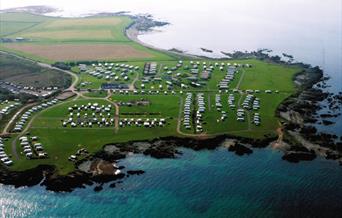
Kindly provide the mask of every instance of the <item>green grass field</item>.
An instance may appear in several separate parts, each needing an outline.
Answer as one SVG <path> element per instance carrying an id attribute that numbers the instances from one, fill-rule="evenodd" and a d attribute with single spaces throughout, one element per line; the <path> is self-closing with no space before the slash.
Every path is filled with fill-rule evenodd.
<path id="1" fill-rule="evenodd" d="M 168 136 L 177 134 L 175 129 L 176 123 L 176 119 L 170 119 L 170 124 L 165 127 L 154 128 L 152 132 L 150 128 L 141 128 L 133 127 L 121 128 L 116 133 L 113 127 L 97 128 L 80 128 L 62 127 L 61 122 L 68 114 L 68 107 L 78 104 L 78 105 L 96 102 L 100 104 L 109 104 L 104 100 L 93 100 L 83 99 L 59 104 L 51 109 L 42 111 L 34 121 L 30 130 L 30 136 L 39 136 L 39 142 L 43 144 L 45 150 L 49 155 L 49 159 L 27 160 L 21 152 L 20 156 L 20 160 L 16 160 L 11 169 L 16 170 L 23 170 L 31 168 L 40 164 L 51 164 L 56 165 L 61 174 L 65 174 L 73 170 L 74 166 L 67 158 L 74 153 L 82 146 L 92 153 L 98 151 L 105 144 L 110 143 L 130 141 L 134 134 L 134 140 L 140 140 L 151 139 L 157 137 Z M 164 102 L 162 97 L 158 96 L 151 96 L 152 106 L 145 110 L 159 111 L 161 109 L 166 110 L 170 104 L 161 105 L 160 103 Z M 164 114 L 166 116 L 177 116 L 178 110 L 176 104 L 169 112 Z M 113 99 L 118 100 L 125 100 L 138 98 L 138 96 L 131 97 L 129 96 L 114 96 Z M 168 98 L 176 103 L 178 98 L 174 96 Z M 6 147 L 10 147 L 11 140 L 6 143 Z M 20 146 L 16 145 L 19 152 L 21 150 Z M 129 111 L 129 109 L 122 109 L 122 111 Z"/>
<path id="2" fill-rule="evenodd" d="M 148 101 L 149 103 L 148 105 L 132 106 L 124 106 L 120 107 L 120 114 L 125 113 L 142 113 L 140 114 L 149 113 L 157 113 L 160 115 L 123 115 L 123 117 L 139 117 L 144 118 L 155 117 L 159 118 L 168 117 L 174 119 L 178 118 L 179 106 L 179 96 L 171 95 L 166 96 L 160 95 L 150 95 L 152 96 L 144 95 L 114 95 L 111 99 L 115 102 L 125 102 L 140 101 L 138 100 L 144 101 Z"/>
<path id="3" fill-rule="evenodd" d="M 203 134 L 210 136 L 226 134 L 251 138 L 264 138 L 270 135 L 276 135 L 276 130 L 279 126 L 279 121 L 275 114 L 276 108 L 283 100 L 296 91 L 292 78 L 299 68 L 277 65 L 255 60 L 229 61 L 244 64 L 252 64 L 251 68 L 238 67 L 236 75 L 232 82 L 230 90 L 220 92 L 217 85 L 227 72 L 215 69 L 210 78 L 203 87 L 186 89 L 176 88 L 174 94 L 168 93 L 151 94 L 116 93 L 112 95 L 110 99 L 104 99 L 107 95 L 107 91 L 94 91 L 82 94 L 90 99 L 69 100 L 39 113 L 33 122 L 29 130 L 30 134 L 38 136 L 46 151 L 49 155 L 49 159 L 27 160 L 22 153 L 19 160 L 15 160 L 12 169 L 17 170 L 24 170 L 42 164 L 53 164 L 57 166 L 60 173 L 65 174 L 73 170 L 74 166 L 72 162 L 68 161 L 68 157 L 76 152 L 79 148 L 84 147 L 92 153 L 101 149 L 104 144 L 137 140 L 152 139 L 165 136 L 173 136 L 186 137 L 190 134 L 195 134 L 194 128 L 188 130 L 180 123 L 180 132 L 177 131 L 179 119 L 183 118 L 181 101 L 184 105 L 185 93 L 192 92 L 195 99 L 196 93 L 204 93 L 206 111 L 203 115 Z M 90 103 L 105 104 L 119 104 L 119 121 L 125 119 L 140 119 L 166 118 L 167 124 L 163 127 L 154 127 L 150 128 L 133 126 L 124 126 L 117 129 L 113 126 L 105 127 L 63 127 L 61 122 L 69 116 L 68 107 L 75 104 L 79 105 Z M 228 94 L 234 94 L 236 108 L 240 108 L 246 96 L 246 89 L 259 89 L 261 93 L 254 93 L 255 97 L 260 98 L 261 108 L 257 111 L 246 111 L 246 122 L 237 121 L 236 110 L 228 108 Z M 80 82 L 91 81 L 94 88 L 98 89 L 101 83 L 106 82 L 101 79 L 97 79 L 74 67 L 80 78 Z M 139 84 L 144 76 L 142 70 L 143 62 L 125 62 L 129 65 L 139 65 L 139 70 L 133 73 L 134 78 L 138 77 L 136 86 L 140 91 Z M 228 117 L 224 121 L 220 121 L 221 113 L 215 106 L 215 94 L 220 94 L 222 102 L 222 110 L 226 111 Z M 157 77 L 163 77 L 168 74 L 163 71 L 164 66 L 173 67 L 177 62 L 173 61 L 159 63 Z M 256 126 L 251 122 L 254 112 L 259 112 L 262 121 L 260 126 Z M 160 83 L 152 83 L 145 87 L 146 92 Z M 171 76 L 185 70 L 183 67 L 173 72 Z M 263 92 L 268 89 L 273 90 L 270 94 Z M 239 88 L 241 92 L 233 92 L 234 88 Z M 160 84 L 165 84 L 165 80 L 161 80 Z M 185 83 L 186 78 L 181 79 Z M 274 93 L 277 89 L 280 93 Z M 279 80 L 280 74 L 283 79 Z M 131 76 L 128 82 L 132 81 Z M 132 106 L 124 105 L 128 103 Z M 188 64 L 187 60 L 184 65 Z"/>
<path id="4" fill-rule="evenodd" d="M 145 47 L 128 39 L 125 34 L 125 28 L 131 24 L 132 20 L 127 16 L 116 16 L 106 17 L 98 16 L 83 18 L 68 18 L 48 17 L 23 13 L 2 13 L 0 16 L 0 37 L 6 37 L 14 40 L 18 37 L 23 37 L 25 42 L 0 43 L 0 50 L 11 52 L 42 62 L 52 63 L 58 61 L 107 60 L 144 60 L 148 59 L 159 60 L 173 59 L 168 55 Z M 89 59 L 83 54 L 92 54 L 91 59 Z"/>
<path id="5" fill-rule="evenodd" d="M 87 92 L 84 94 L 84 96 L 94 98 L 103 98 L 107 96 L 108 95 L 106 91 L 100 90 L 99 91 L 95 91 Z"/>
<path id="6" fill-rule="evenodd" d="M 27 38 L 33 41 L 46 42 L 69 42 L 88 41 L 103 42 L 107 41 L 109 42 L 130 41 L 124 34 L 124 28 L 132 22 L 130 18 L 126 16 L 108 17 L 71 18 L 62 18 L 41 16 L 25 13 L 2 13 L 0 16 L 1 31 L 0 36 L 5 36 L 9 38 L 13 38 L 20 37 Z"/>
<path id="7" fill-rule="evenodd" d="M 170 74 L 163 67 L 171 68 L 176 65 L 177 61 L 168 61 L 158 62 L 158 69 L 155 77 L 161 77 L 162 81 L 152 81 L 145 83 L 145 88 L 141 88 L 142 80 L 145 76 L 143 72 L 144 62 L 123 62 L 126 64 L 139 67 L 139 69 L 128 74 L 129 80 L 123 82 L 121 77 L 119 82 L 131 83 L 136 80 L 135 86 L 139 92 L 144 90 L 146 94 L 116 93 L 108 100 L 103 99 L 109 94 L 105 91 L 93 91 L 82 94 L 89 99 L 68 100 L 51 108 L 38 113 L 29 130 L 30 134 L 38 136 L 46 151 L 49 155 L 49 159 L 27 160 L 23 153 L 20 153 L 20 159 L 14 161 L 13 170 L 25 170 L 41 164 L 55 164 L 61 174 L 67 174 L 74 169 L 73 163 L 68 161 L 68 157 L 76 152 L 79 148 L 84 147 L 92 153 L 101 149 L 104 144 L 138 140 L 153 139 L 158 137 L 169 136 L 186 137 L 190 134 L 195 134 L 194 128 L 188 130 L 180 123 L 180 132 L 177 131 L 179 119 L 183 118 L 181 101 L 184 103 L 185 93 L 192 92 L 195 99 L 196 93 L 204 93 L 206 111 L 203 115 L 203 134 L 210 136 L 222 134 L 252 138 L 264 138 L 270 135 L 276 135 L 276 130 L 280 125 L 275 113 L 276 108 L 283 100 L 296 91 L 292 78 L 299 68 L 272 64 L 252 59 L 250 60 L 230 60 L 231 63 L 246 64 L 251 64 L 252 68 L 238 67 L 234 78 L 231 82 L 229 90 L 220 92 L 217 85 L 226 74 L 226 70 L 222 71 L 217 68 L 214 69 L 209 80 L 204 81 L 203 86 L 197 88 L 190 86 L 186 88 L 174 86 L 174 93 L 163 94 L 166 89 L 166 80 L 171 77 L 175 77 L 185 84 L 189 84 L 186 77 L 178 74 L 189 74 L 186 66 L 191 64 L 186 60 L 182 66 Z M 131 126 L 119 127 L 115 130 L 114 126 L 104 127 L 78 127 L 74 128 L 61 126 L 62 122 L 68 117 L 68 107 L 77 104 L 86 104 L 90 102 L 98 102 L 99 104 L 132 103 L 134 106 L 119 106 L 119 120 L 127 118 L 141 119 L 166 118 L 167 124 L 163 127 L 155 127 L 151 128 Z M 246 119 L 244 123 L 236 121 L 236 111 L 228 107 L 228 95 L 232 93 L 235 97 L 235 108 L 240 108 L 243 100 L 246 96 L 245 90 L 258 89 L 261 93 L 254 93 L 255 97 L 260 98 L 261 108 L 257 111 L 246 111 Z M 78 86 L 85 82 L 91 83 L 82 89 L 99 89 L 102 83 L 109 82 L 104 79 L 99 79 L 82 71 L 77 67 L 72 67 L 80 78 Z M 220 121 L 221 113 L 215 107 L 215 94 L 220 94 L 223 109 L 228 115 L 224 121 Z M 260 126 L 256 126 L 251 122 L 254 112 L 259 112 L 262 122 Z M 160 94 L 147 94 L 149 90 L 160 90 Z M 145 105 L 134 105 L 138 101 L 149 102 Z M 270 94 L 264 93 L 268 89 L 273 90 Z M 241 92 L 232 92 L 237 88 Z M 16 148 L 21 152 L 19 144 Z M 208 65 L 215 62 L 207 61 Z M 90 66 L 89 71 L 95 70 Z M 279 89 L 279 93 L 274 92 Z M 8 153 L 12 150 L 8 148 Z M 223 62 L 227 64 L 228 60 Z M 159 85 L 163 86 L 159 89 Z"/>
<path id="8" fill-rule="evenodd" d="M 0 37 L 7 37 L 29 29 L 43 22 L 51 19 L 51 18 L 43 16 L 33 15 L 26 13 L 1 13 L 0 16 Z"/>
<path id="9" fill-rule="evenodd" d="M 52 19 L 41 23 L 29 29 L 27 29 L 23 32 L 21 32 L 11 35 L 13 37 L 20 37 L 29 38 L 35 41 L 67 42 L 80 41 L 93 41 L 97 42 L 99 41 L 103 42 L 107 41 L 110 42 L 129 41 L 125 36 L 123 31 L 125 27 L 129 25 L 132 21 L 127 17 L 121 16 L 123 17 L 108 17 L 78 18 L 66 18 Z"/>

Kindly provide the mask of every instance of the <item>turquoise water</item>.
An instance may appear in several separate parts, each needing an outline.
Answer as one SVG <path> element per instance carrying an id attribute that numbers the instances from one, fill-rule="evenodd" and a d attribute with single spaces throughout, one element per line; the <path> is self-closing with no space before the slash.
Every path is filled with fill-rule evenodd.
<path id="1" fill-rule="evenodd" d="M 0 186 L 0 210 L 3 217 L 7 215 L 18 217 L 54 217 L 59 216 L 99 217 L 238 217 L 285 217 L 295 214 L 303 216 L 318 215 L 323 213 L 327 216 L 338 216 L 342 211 L 342 167 L 335 162 L 318 159 L 314 161 L 295 164 L 282 161 L 280 153 L 268 149 L 256 150 L 251 156 L 240 157 L 228 152 L 223 148 L 211 151 L 195 151 L 184 149 L 183 155 L 176 159 L 168 159 L 160 160 L 139 155 L 133 155 L 120 163 L 130 169 L 143 169 L 147 173 L 137 176 L 130 176 L 115 188 L 110 188 L 107 184 L 101 192 L 94 192 L 92 187 L 77 190 L 71 193 L 54 193 L 46 191 L 41 187 L 15 189 L 7 186 Z"/>

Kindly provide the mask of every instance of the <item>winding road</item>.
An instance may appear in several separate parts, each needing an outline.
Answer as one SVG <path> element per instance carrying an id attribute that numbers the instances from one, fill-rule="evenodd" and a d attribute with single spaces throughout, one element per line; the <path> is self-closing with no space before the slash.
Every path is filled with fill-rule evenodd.
<path id="1" fill-rule="evenodd" d="M 135 89 L 135 84 L 137 80 L 138 82 L 139 76 L 138 72 L 136 76 L 134 79 L 130 85 L 129 84 L 129 89 L 127 90 L 134 91 Z"/>
<path id="2" fill-rule="evenodd" d="M 70 91 L 76 94 L 78 96 L 74 99 L 80 98 L 81 94 L 75 90 L 77 89 L 75 88 L 79 81 L 79 77 L 74 73 L 70 71 L 57 68 L 45 63 L 37 62 L 25 57 L 22 57 L 18 55 L 14 54 L 8 52 L 0 51 L 0 53 L 7 54 L 16 57 L 20 59 L 26 60 L 36 64 L 44 68 L 46 68 L 56 70 L 67 74 L 71 76 L 72 76 L 73 80 L 71 85 L 66 89 L 63 91 Z M 17 140 L 26 133 L 31 126 L 36 117 L 41 113 L 39 112 L 32 117 L 29 122 L 26 126 L 24 130 L 12 141 L 11 147 L 12 153 L 18 161 L 19 157 L 17 150 Z M 7 124 L 4 129 L 2 133 L 3 134 L 10 134 L 9 129 L 14 123 L 18 118 L 20 114 L 27 109 L 37 104 L 38 103 L 32 103 L 22 107 L 11 119 Z M 58 104 L 51 107 L 53 107 L 61 104 Z"/>
<path id="3" fill-rule="evenodd" d="M 242 70 L 242 75 L 241 75 L 236 87 L 236 89 L 239 89 L 241 84 L 244 77 L 245 72 L 246 71 Z"/>
<path id="4" fill-rule="evenodd" d="M 5 135 L 10 134 L 9 129 L 17 118 L 18 118 L 19 115 L 23 113 L 23 111 L 24 111 L 29 108 L 35 105 L 37 103 L 32 103 L 28 104 L 20 108 L 7 124 L 3 130 L 2 135 Z"/>
<path id="5" fill-rule="evenodd" d="M 77 92 L 75 88 L 79 80 L 79 77 L 74 73 L 70 71 L 60 69 L 44 63 L 32 61 L 33 60 L 23 57 L 19 56 L 14 54 L 1 51 L 0 52 L 1 53 L 3 53 L 14 56 L 21 59 L 29 61 L 33 63 L 35 63 L 42 67 L 51 69 L 63 72 L 69 74 L 71 77 L 72 75 L 73 80 L 72 84 L 66 89 L 63 91 L 70 91 L 76 94 L 77 95 L 77 99 L 81 94 L 78 92 Z M 32 103 L 27 105 L 26 105 L 19 110 L 12 118 L 7 124 L 2 133 L 3 134 L 9 134 L 9 129 L 12 125 L 17 119 L 20 114 L 25 110 L 33 106 L 38 103 Z"/>
<path id="6" fill-rule="evenodd" d="M 74 93 L 78 96 L 80 95 L 80 93 L 76 91 L 76 85 L 77 85 L 79 81 L 79 77 L 74 73 L 70 71 L 66 70 L 64 70 L 51 66 L 51 65 L 39 62 L 36 62 L 38 65 L 42 67 L 51 69 L 63 72 L 71 76 L 72 76 L 73 80 L 72 84 L 66 89 L 63 91 L 70 91 Z M 21 59 L 25 59 L 27 58 L 23 58 Z"/>

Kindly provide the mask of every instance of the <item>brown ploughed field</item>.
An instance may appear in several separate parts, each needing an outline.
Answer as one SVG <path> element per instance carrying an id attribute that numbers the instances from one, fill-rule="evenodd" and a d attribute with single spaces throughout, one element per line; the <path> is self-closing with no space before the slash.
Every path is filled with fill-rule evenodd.
<path id="1" fill-rule="evenodd" d="M 135 48 L 129 45 L 100 44 L 63 44 L 51 45 L 29 44 L 7 44 L 6 47 L 26 53 L 33 55 L 38 56 L 54 61 L 61 61 L 102 60 L 122 59 L 143 58 L 149 58 L 153 57 L 153 55 Z"/>

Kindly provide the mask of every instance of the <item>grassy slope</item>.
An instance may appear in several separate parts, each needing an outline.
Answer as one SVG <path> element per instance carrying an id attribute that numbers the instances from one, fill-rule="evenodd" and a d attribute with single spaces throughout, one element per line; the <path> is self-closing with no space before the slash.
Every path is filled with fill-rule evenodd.
<path id="1" fill-rule="evenodd" d="M 24 30 L 27 30 L 41 23 L 50 19 L 49 17 L 41 16 L 37 15 L 33 15 L 25 13 L 0 13 L 0 37 L 6 37 L 20 32 Z"/>
<path id="2" fill-rule="evenodd" d="M 64 74 L 58 71 L 44 68 L 37 65 L 29 61 L 23 60 L 18 58 L 11 55 L 4 54 L 0 53 L 0 80 L 9 82 L 13 82 L 18 85 L 27 86 L 39 87 L 56 86 L 66 88 L 71 84 L 71 79 L 70 75 Z"/>

